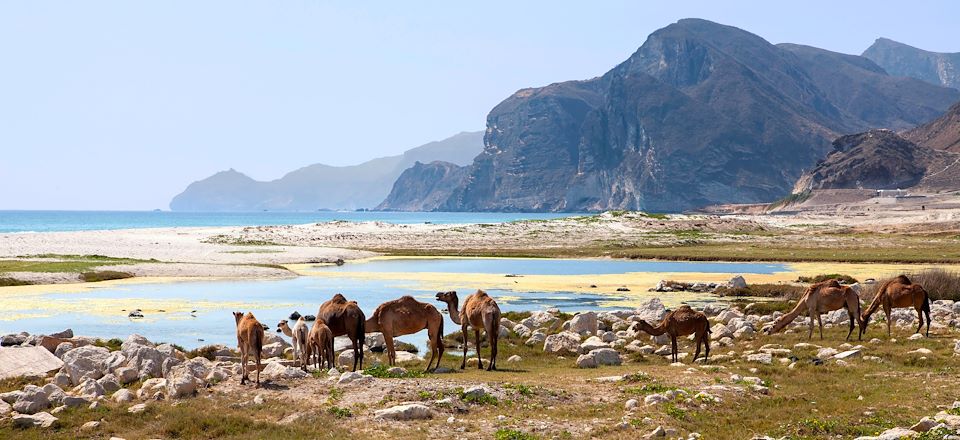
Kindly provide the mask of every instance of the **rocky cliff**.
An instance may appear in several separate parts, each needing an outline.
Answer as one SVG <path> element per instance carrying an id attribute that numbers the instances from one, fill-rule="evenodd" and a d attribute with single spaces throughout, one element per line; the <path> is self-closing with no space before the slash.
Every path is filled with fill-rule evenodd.
<path id="1" fill-rule="evenodd" d="M 960 153 L 960 102 L 953 106 L 941 117 L 929 123 L 917 127 L 904 133 L 903 136 L 914 143 L 936 149 L 944 150 L 957 153 Z"/>
<path id="2" fill-rule="evenodd" d="M 466 175 L 467 167 L 441 161 L 435 161 L 428 164 L 417 162 L 411 167 L 407 169 L 399 176 L 386 200 L 376 207 L 377 210 L 388 211 L 396 210 L 419 211 L 429 211 L 449 197 L 452 191 L 460 185 Z"/>
<path id="3" fill-rule="evenodd" d="M 323 209 L 345 209 L 372 208 L 382 201 L 389 193 L 396 179 L 408 168 L 419 162 L 445 161 L 466 166 L 482 149 L 482 132 L 464 132 L 441 141 L 433 142 L 409 150 L 400 155 L 374 159 L 358 165 L 339 167 L 315 164 L 291 172 L 277 180 L 265 182 L 257 181 L 235 170 L 224 171 L 192 184 L 170 202 L 170 208 L 175 211 L 260 211 L 264 210 L 299 211 Z"/>
<path id="4" fill-rule="evenodd" d="M 617 209 L 679 211 L 719 203 L 769 202 L 790 193 L 798 177 L 831 150 L 831 141 L 839 135 L 881 126 L 902 130 L 935 117 L 960 98 L 960 92 L 909 78 L 892 77 L 869 59 L 795 45 L 776 46 L 746 31 L 703 20 L 685 19 L 652 33 L 636 53 L 601 77 L 520 90 L 495 107 L 488 115 L 483 152 L 473 161 L 460 185 L 446 194 L 430 195 L 439 203 L 419 205 L 418 209 L 497 211 L 513 210 L 566 211 Z M 387 199 L 392 209 L 414 209 Z"/>
<path id="5" fill-rule="evenodd" d="M 917 78 L 932 84 L 955 88 L 960 88 L 960 53 L 940 53 L 927 51 L 885 38 L 878 38 L 862 55 L 876 63 L 891 75 Z"/>

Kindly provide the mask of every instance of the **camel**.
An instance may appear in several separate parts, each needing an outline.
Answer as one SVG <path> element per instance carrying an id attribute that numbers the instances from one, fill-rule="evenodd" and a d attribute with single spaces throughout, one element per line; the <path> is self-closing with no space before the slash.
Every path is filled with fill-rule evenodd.
<path id="1" fill-rule="evenodd" d="M 377 307 L 372 316 L 365 322 L 365 331 L 369 333 L 378 331 L 383 334 L 387 349 L 389 365 L 396 365 L 396 353 L 393 337 L 412 334 L 427 328 L 431 352 L 431 356 L 425 371 L 430 371 L 435 358 L 438 368 L 444 351 L 444 346 L 442 341 L 443 333 L 443 320 L 442 316 L 433 305 L 417 301 L 412 296 L 404 296 L 398 299 L 386 302 Z"/>
<path id="2" fill-rule="evenodd" d="M 684 305 L 675 310 L 668 312 L 656 327 L 651 325 L 645 321 L 641 320 L 636 323 L 639 329 L 653 336 L 658 336 L 665 333 L 670 336 L 672 347 L 672 362 L 679 362 L 677 338 L 694 333 L 697 346 L 693 361 L 697 359 L 700 354 L 702 343 L 705 348 L 704 360 L 708 359 L 710 350 L 709 336 L 711 332 L 709 322 L 705 314 L 694 310 L 688 306 Z"/>
<path id="3" fill-rule="evenodd" d="M 480 355 L 480 331 L 485 330 L 491 350 L 490 362 L 487 371 L 496 370 L 496 358 L 498 350 L 498 344 L 501 312 L 495 300 L 482 290 L 478 290 L 477 292 L 468 296 L 464 302 L 462 309 L 458 309 L 458 299 L 456 291 L 440 292 L 436 293 L 436 299 L 447 304 L 451 320 L 462 327 L 464 355 L 460 369 L 464 369 L 466 365 L 468 336 L 467 331 L 468 325 L 473 327 L 475 334 L 476 348 L 478 359 L 478 368 L 483 369 L 482 359 Z"/>
<path id="4" fill-rule="evenodd" d="M 827 280 L 808 287 L 793 310 L 777 319 L 766 334 L 773 334 L 780 331 L 805 311 L 810 319 L 808 339 L 812 338 L 814 326 L 813 321 L 815 316 L 818 323 L 821 339 L 823 339 L 823 327 L 821 314 L 840 309 L 845 307 L 849 316 L 849 331 L 845 340 L 849 340 L 855 325 L 859 322 L 860 312 L 860 305 L 859 296 L 850 286 L 841 286 L 837 280 Z M 859 338 L 863 335 L 861 330 Z"/>
<path id="5" fill-rule="evenodd" d="M 334 337 L 331 329 L 321 321 L 317 320 L 311 328 L 307 337 L 305 348 L 306 352 L 306 357 L 309 364 L 313 355 L 316 355 L 315 361 L 317 370 L 320 370 L 321 366 L 326 364 L 326 368 L 334 368 Z"/>
<path id="6" fill-rule="evenodd" d="M 237 329 L 238 348 L 241 354 L 241 368 L 242 372 L 241 385 L 245 384 L 249 380 L 249 373 L 247 369 L 247 359 L 252 355 L 255 361 L 257 373 L 256 383 L 256 387 L 260 387 L 260 374 L 263 342 L 265 336 L 262 324 L 249 312 L 245 315 L 241 312 L 232 312 L 235 318 Z"/>
<path id="7" fill-rule="evenodd" d="M 344 335 L 348 336 L 351 340 L 354 357 L 353 367 L 352 371 L 356 371 L 358 366 L 362 369 L 363 361 L 363 352 L 362 348 L 365 336 L 365 315 L 355 301 L 347 301 L 343 295 L 339 293 L 321 305 L 316 316 L 316 320 L 325 324 L 331 331 L 334 337 Z"/>
<path id="8" fill-rule="evenodd" d="M 882 306 L 886 319 L 888 333 L 890 337 L 892 322 L 890 318 L 892 308 L 899 308 L 912 307 L 917 311 L 919 323 L 916 333 L 920 333 L 924 323 L 924 313 L 926 317 L 926 336 L 929 336 L 930 324 L 930 308 L 929 295 L 921 285 L 912 283 L 910 279 L 904 275 L 900 275 L 881 285 L 877 290 L 874 298 L 870 305 L 862 314 L 860 330 L 861 335 L 865 333 L 872 314 Z"/>
<path id="9" fill-rule="evenodd" d="M 303 317 L 299 317 L 293 329 L 290 328 L 287 320 L 281 320 L 278 324 L 277 333 L 281 332 L 292 339 L 293 342 L 295 366 L 298 360 L 301 368 L 305 371 L 308 360 L 305 348 L 307 341 L 308 331 L 308 327 Z"/>

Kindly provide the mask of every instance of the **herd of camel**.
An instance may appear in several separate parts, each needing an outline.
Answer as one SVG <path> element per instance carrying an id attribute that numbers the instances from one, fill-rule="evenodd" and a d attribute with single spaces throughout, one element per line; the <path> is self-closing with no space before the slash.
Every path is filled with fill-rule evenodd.
<path id="1" fill-rule="evenodd" d="M 334 337 L 345 335 L 350 339 L 353 353 L 353 371 L 363 367 L 363 345 L 366 332 L 381 332 L 384 338 L 389 366 L 396 363 L 394 338 L 427 330 L 431 354 L 426 371 L 439 367 L 444 350 L 442 316 L 435 306 L 407 296 L 380 304 L 368 320 L 356 301 L 349 301 L 339 293 L 321 305 L 311 329 L 301 316 L 292 328 L 285 319 L 279 322 L 277 329 L 293 339 L 294 360 L 304 369 L 315 364 L 316 368 L 334 368 Z M 913 283 L 903 274 L 880 285 L 870 306 L 861 313 L 859 295 L 854 289 L 835 280 L 829 280 L 813 284 L 806 289 L 794 309 L 776 319 L 766 334 L 778 333 L 804 312 L 810 317 L 808 338 L 812 338 L 815 315 L 823 339 L 821 314 L 842 309 L 847 309 L 850 320 L 849 340 L 855 325 L 859 324 L 858 340 L 865 334 L 871 315 L 882 307 L 886 317 L 888 335 L 891 334 L 891 309 L 913 307 L 919 316 L 918 333 L 926 322 L 928 337 L 930 324 L 930 307 L 928 294 L 920 284 Z M 461 326 L 463 341 L 462 369 L 466 367 L 468 327 L 473 328 L 479 368 L 484 368 L 480 353 L 481 331 L 485 332 L 491 351 L 487 371 L 496 370 L 501 311 L 495 300 L 481 289 L 467 297 L 461 309 L 456 291 L 437 292 L 436 300 L 447 304 L 452 322 Z M 696 349 L 693 360 L 699 357 L 702 345 L 705 349 L 704 358 L 708 358 L 710 350 L 710 324 L 705 314 L 684 305 L 667 313 L 655 327 L 642 320 L 632 325 L 653 336 L 669 334 L 672 346 L 671 361 L 678 362 L 677 338 L 694 334 Z M 251 313 L 233 312 L 236 321 L 238 345 L 242 369 L 241 385 L 251 380 L 246 365 L 252 356 L 256 366 L 256 383 L 259 388 L 264 327 Z"/>

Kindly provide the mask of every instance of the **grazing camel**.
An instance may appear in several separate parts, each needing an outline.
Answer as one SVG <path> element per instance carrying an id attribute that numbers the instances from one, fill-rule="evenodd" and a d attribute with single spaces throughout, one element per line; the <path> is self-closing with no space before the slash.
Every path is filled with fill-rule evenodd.
<path id="1" fill-rule="evenodd" d="M 818 323 L 821 339 L 823 339 L 823 327 L 821 314 L 844 308 L 847 310 L 849 318 L 849 331 L 845 340 L 849 340 L 855 325 L 859 323 L 860 313 L 860 305 L 859 296 L 850 286 L 841 286 L 837 280 L 827 280 L 808 287 L 793 310 L 777 319 L 766 334 L 772 334 L 780 331 L 805 311 L 810 319 L 808 339 L 812 338 L 814 326 L 813 321 L 815 316 Z M 861 330 L 858 340 L 863 335 Z"/>
<path id="2" fill-rule="evenodd" d="M 424 329 L 428 329 L 428 338 L 430 342 L 431 356 L 425 371 L 430 371 L 435 358 L 438 368 L 444 351 L 444 346 L 442 341 L 443 333 L 443 319 L 441 314 L 433 305 L 417 301 L 412 296 L 404 296 L 398 299 L 386 302 L 377 307 L 371 317 L 365 322 L 365 331 L 369 333 L 378 331 L 383 334 L 387 349 L 389 365 L 394 365 L 396 361 L 396 355 L 394 337 L 416 333 Z"/>
<path id="3" fill-rule="evenodd" d="M 892 322 L 890 318 L 892 308 L 899 308 L 912 307 L 917 311 L 919 323 L 916 333 L 920 333 L 924 323 L 924 313 L 926 317 L 926 336 L 929 336 L 930 324 L 930 310 L 929 295 L 921 285 L 912 283 L 904 274 L 886 282 L 879 287 L 873 300 L 868 308 L 863 312 L 861 319 L 860 334 L 865 334 L 872 314 L 882 306 L 886 319 L 888 333 L 890 337 Z"/>
<path id="4" fill-rule="evenodd" d="M 694 310 L 687 305 L 683 305 L 675 310 L 668 312 L 656 327 L 651 325 L 645 321 L 641 320 L 636 323 L 639 329 L 653 336 L 658 336 L 665 333 L 670 336 L 672 345 L 672 362 L 679 362 L 677 338 L 694 333 L 697 346 L 693 361 L 695 361 L 700 354 L 702 343 L 705 348 L 704 360 L 708 359 L 710 350 L 710 329 L 709 322 L 705 314 Z"/>
<path id="5" fill-rule="evenodd" d="M 460 369 L 464 369 L 466 365 L 468 335 L 467 331 L 468 325 L 473 327 L 475 333 L 476 349 L 478 360 L 478 368 L 483 369 L 482 359 L 480 355 L 480 331 L 485 330 L 491 350 L 490 363 L 486 371 L 496 370 L 496 359 L 497 355 L 501 312 L 495 300 L 482 290 L 478 290 L 477 292 L 468 296 L 464 302 L 462 309 L 458 309 L 458 297 L 456 291 L 440 292 L 436 293 L 436 299 L 447 304 L 451 320 L 462 327 L 464 355 Z"/>
<path id="6" fill-rule="evenodd" d="M 260 387 L 260 374 L 263 342 L 265 336 L 262 324 L 249 312 L 245 315 L 241 312 L 233 312 L 237 327 L 238 348 L 241 354 L 241 368 L 242 372 L 241 385 L 245 384 L 249 380 L 249 373 L 247 369 L 247 359 L 252 355 L 255 361 L 257 373 L 256 383 L 256 387 Z"/>
<path id="7" fill-rule="evenodd" d="M 325 324 L 331 331 L 334 337 L 344 335 L 350 337 L 354 356 L 353 371 L 357 370 L 358 365 L 362 370 L 363 360 L 363 352 L 362 348 L 365 336 L 365 315 L 355 301 L 347 301 L 343 295 L 338 293 L 321 305 L 316 316 L 316 320 Z"/>
<path id="8" fill-rule="evenodd" d="M 316 369 L 320 370 L 322 365 L 326 364 L 326 368 L 334 368 L 334 337 L 331 329 L 321 321 L 317 320 L 310 330 L 307 339 L 305 348 L 306 352 L 306 357 L 309 363 L 313 355 L 315 355 Z"/>
<path id="9" fill-rule="evenodd" d="M 295 365 L 298 360 L 301 368 L 305 371 L 308 363 L 307 355 L 305 349 L 309 329 L 303 317 L 299 317 L 293 329 L 290 328 L 287 320 L 281 320 L 278 324 L 278 328 L 277 333 L 281 332 L 287 336 L 292 338 L 294 351 L 294 357 Z"/>

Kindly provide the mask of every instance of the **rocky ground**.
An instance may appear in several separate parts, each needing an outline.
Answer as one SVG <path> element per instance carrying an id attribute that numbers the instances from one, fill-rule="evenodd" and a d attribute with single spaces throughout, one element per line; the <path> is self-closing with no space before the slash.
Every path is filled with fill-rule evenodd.
<path id="1" fill-rule="evenodd" d="M 692 347 L 688 337 L 681 340 L 681 363 L 669 364 L 669 338 L 649 336 L 637 330 L 636 320 L 656 321 L 666 313 L 660 300 L 652 300 L 637 309 L 566 316 L 554 310 L 509 315 L 502 320 L 500 372 L 477 371 L 475 358 L 460 372 L 453 337 L 440 371 L 422 374 L 423 358 L 401 351 L 402 368 L 371 367 L 382 361 L 382 336 L 373 333 L 366 338 L 367 368 L 363 373 L 346 371 L 353 354 L 344 350 L 338 357 L 339 369 L 305 372 L 291 365 L 289 344 L 272 332 L 268 332 L 261 388 L 239 384 L 240 367 L 233 349 L 215 345 L 188 352 L 134 335 L 123 341 L 100 341 L 72 335 L 70 331 L 48 336 L 20 334 L 3 336 L 1 350 L 23 350 L 45 346 L 63 365 L 49 374 L 0 381 L 0 437 L 103 438 L 110 436 L 137 438 L 194 437 L 160 422 L 190 408 L 224 413 L 224 421 L 206 420 L 211 430 L 223 429 L 233 437 L 257 437 L 258 430 L 287 433 L 289 438 L 324 437 L 311 430 L 376 438 L 634 438 L 638 436 L 679 438 L 824 437 L 901 438 L 905 437 L 946 438 L 960 429 L 960 404 L 953 403 L 960 344 L 954 340 L 960 323 L 960 303 L 936 301 L 931 309 L 934 322 L 930 339 L 913 332 L 916 318 L 911 311 L 899 310 L 893 315 L 896 337 L 880 339 L 882 323 L 872 330 L 871 340 L 845 342 L 846 314 L 842 311 L 825 315 L 827 339 L 806 341 L 806 318 L 800 318 L 782 335 L 767 336 L 761 333 L 779 314 L 751 315 L 734 308 L 707 307 L 714 342 L 709 361 L 690 362 Z M 779 413 L 731 427 L 728 418 L 742 419 L 752 412 L 772 411 Z M 905 398 L 914 400 L 908 414 L 892 412 Z M 827 379 L 846 389 L 845 393 L 821 387 Z M 862 386 L 866 377 L 884 377 L 882 384 Z"/>

